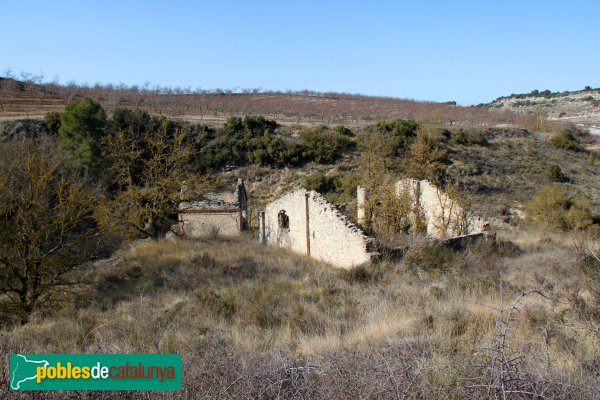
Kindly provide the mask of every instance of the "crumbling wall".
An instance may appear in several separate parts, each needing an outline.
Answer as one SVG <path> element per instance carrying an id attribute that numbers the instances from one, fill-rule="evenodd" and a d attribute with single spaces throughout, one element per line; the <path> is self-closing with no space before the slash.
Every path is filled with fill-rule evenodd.
<path id="1" fill-rule="evenodd" d="M 265 209 L 264 213 L 259 216 L 259 240 L 263 243 L 288 248 L 298 253 L 307 255 L 343 268 L 348 268 L 368 262 L 372 256 L 370 240 L 365 236 L 361 230 L 352 223 L 315 191 L 296 190 L 268 204 Z"/>
<path id="2" fill-rule="evenodd" d="M 357 186 L 357 222 L 362 225 L 366 223 L 366 219 L 365 204 L 367 200 L 367 192 L 366 188 L 361 186 Z"/>
<path id="3" fill-rule="evenodd" d="M 432 237 L 444 238 L 465 235 L 469 235 L 482 233 L 486 228 L 486 222 L 475 215 L 467 211 L 459 204 L 457 200 L 441 189 L 432 184 L 426 180 L 403 179 L 397 182 L 395 186 L 396 194 L 399 195 L 405 191 L 409 191 L 414 200 L 413 208 L 415 212 L 419 212 L 420 216 L 415 215 L 414 218 L 421 217 L 427 228 L 427 236 Z"/>
<path id="4" fill-rule="evenodd" d="M 197 238 L 217 236 L 228 237 L 240 236 L 240 212 L 236 210 L 225 210 L 219 211 L 215 210 L 205 211 L 197 212 L 189 211 L 179 214 L 179 233 L 189 238 Z"/>
<path id="5" fill-rule="evenodd" d="M 179 222 L 177 228 L 173 230 L 181 235 L 191 238 L 218 236 L 231 237 L 240 235 L 242 231 L 247 230 L 247 195 L 243 180 L 239 178 L 234 192 L 212 193 L 205 193 L 202 200 L 190 202 L 183 202 L 179 204 L 178 209 L 179 214 L 178 218 Z M 189 188 L 184 183 L 181 190 L 181 199 L 187 198 L 190 193 Z"/>

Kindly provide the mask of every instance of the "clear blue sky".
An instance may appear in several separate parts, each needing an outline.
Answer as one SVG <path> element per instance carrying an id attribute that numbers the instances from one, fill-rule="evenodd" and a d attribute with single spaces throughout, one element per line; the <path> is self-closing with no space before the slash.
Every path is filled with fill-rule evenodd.
<path id="1" fill-rule="evenodd" d="M 0 75 L 9 67 L 18 75 L 22 71 L 43 73 L 48 81 L 58 75 L 61 82 L 142 84 L 147 81 L 153 85 L 212 88 L 310 89 L 320 91 L 335 91 L 439 101 L 457 100 L 461 105 L 483 102 L 515 92 L 528 92 L 534 89 L 569 90 L 600 86 L 600 1 L 505 0 L 501 1 L 308 1 L 142 1 L 58 1 L 0 0 Z"/>

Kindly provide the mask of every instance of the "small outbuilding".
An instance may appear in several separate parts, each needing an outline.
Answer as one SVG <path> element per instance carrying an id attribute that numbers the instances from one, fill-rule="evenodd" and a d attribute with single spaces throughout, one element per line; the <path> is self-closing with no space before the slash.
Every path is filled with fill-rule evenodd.
<path id="1" fill-rule="evenodd" d="M 247 195 L 244 184 L 243 179 L 238 179 L 236 187 L 233 193 L 228 192 L 222 193 L 211 193 L 205 194 L 201 200 L 193 201 L 188 201 L 180 203 L 178 207 L 178 224 L 176 230 L 179 235 L 190 238 L 199 238 L 216 236 L 227 237 L 233 237 L 241 235 L 241 232 L 247 229 L 248 222 L 247 217 Z"/>

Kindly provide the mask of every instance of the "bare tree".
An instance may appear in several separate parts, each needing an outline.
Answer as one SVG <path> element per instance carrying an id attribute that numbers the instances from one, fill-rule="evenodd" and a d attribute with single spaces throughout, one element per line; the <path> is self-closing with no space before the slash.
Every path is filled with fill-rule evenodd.
<path id="1" fill-rule="evenodd" d="M 185 165 L 191 156 L 193 147 L 188 132 L 179 128 L 170 132 L 167 119 L 162 117 L 159 127 L 142 135 L 131 130 L 120 132 L 104 141 L 104 153 L 108 160 L 108 171 L 112 178 L 113 184 L 121 188 L 114 199 L 113 208 L 105 210 L 108 220 L 106 225 L 110 225 L 114 217 L 124 221 L 145 237 L 157 237 L 168 224 L 177 204 L 182 181 L 186 179 L 183 174 Z"/>
<path id="2" fill-rule="evenodd" d="M 0 298 L 4 309 L 16 314 L 22 323 L 26 323 L 34 310 L 56 307 L 66 295 L 81 283 L 80 276 L 75 272 L 82 264 L 96 256 L 101 248 L 100 236 L 94 219 L 95 205 L 100 197 L 98 191 L 86 187 L 83 179 L 75 172 L 64 168 L 64 157 L 59 151 L 55 142 L 47 139 L 2 143 L 0 150 L 4 156 L 0 159 L 0 226 L 2 233 L 0 244 Z"/>
<path id="3" fill-rule="evenodd" d="M 4 104 L 6 104 L 8 109 L 8 104 L 11 104 L 11 109 L 15 98 L 17 94 L 20 90 L 19 85 L 13 78 L 7 78 L 0 81 L 0 105 L 3 112 L 4 110 Z"/>

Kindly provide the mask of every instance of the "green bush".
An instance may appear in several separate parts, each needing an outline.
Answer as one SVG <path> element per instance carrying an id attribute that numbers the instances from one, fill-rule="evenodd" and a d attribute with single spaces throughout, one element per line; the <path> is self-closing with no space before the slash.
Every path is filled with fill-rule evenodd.
<path id="1" fill-rule="evenodd" d="M 293 308 L 287 318 L 287 322 L 291 331 L 294 333 L 300 333 L 314 335 L 323 334 L 326 328 L 327 321 L 322 319 L 317 311 L 315 311 L 306 305 L 300 304 L 296 304 Z"/>
<path id="2" fill-rule="evenodd" d="M 316 172 L 312 174 L 307 176 L 303 180 L 303 184 L 302 186 L 308 190 L 313 190 L 323 194 L 324 193 L 330 193 L 338 191 L 340 187 L 341 183 L 341 175 L 325 175 L 321 172 Z"/>
<path id="3" fill-rule="evenodd" d="M 323 195 L 329 203 L 339 204 L 346 203 L 351 207 L 355 205 L 356 188 L 358 183 L 358 179 L 355 174 L 349 173 L 326 175 L 318 171 L 306 176 L 302 182 L 302 187 L 308 190 L 313 190 Z"/>
<path id="4" fill-rule="evenodd" d="M 590 152 L 587 159 L 587 164 L 590 166 L 594 166 L 595 164 L 596 159 L 593 153 Z"/>
<path id="5" fill-rule="evenodd" d="M 549 144 L 556 148 L 561 149 L 572 151 L 577 151 L 581 148 L 579 142 L 573 133 L 570 129 L 566 129 L 558 133 L 556 133 L 549 139 Z"/>
<path id="6" fill-rule="evenodd" d="M 367 130 L 373 130 L 383 133 L 391 139 L 390 144 L 393 155 L 400 156 L 404 155 L 409 149 L 411 144 L 416 137 L 419 125 L 415 120 L 406 120 L 398 119 L 391 121 L 380 121 L 374 126 L 366 127 Z"/>
<path id="7" fill-rule="evenodd" d="M 99 142 L 105 134 L 107 121 L 106 114 L 100 104 L 87 97 L 79 102 L 68 104 L 65 109 L 60 118 L 60 126 L 59 130 L 61 147 L 71 152 L 72 156 L 72 162 L 77 165 L 87 166 L 99 161 L 98 158 L 100 154 Z"/>
<path id="8" fill-rule="evenodd" d="M 335 131 L 317 127 L 318 128 L 306 129 L 300 133 L 300 139 L 301 143 L 304 147 L 303 152 L 303 156 L 307 159 L 322 164 L 326 164 L 331 163 L 340 157 L 342 153 L 350 147 L 353 143 L 349 138 Z"/>
<path id="9" fill-rule="evenodd" d="M 416 138 L 411 144 L 409 152 L 409 173 L 412 178 L 419 179 L 427 179 L 434 182 L 443 182 L 446 177 L 446 167 L 448 152 L 444 143 L 444 136 L 437 131 L 434 130 L 420 129 Z"/>
<path id="10" fill-rule="evenodd" d="M 567 230 L 570 229 L 579 230 L 587 228 L 593 223 L 593 219 L 587 203 L 583 202 L 577 202 L 567 194 L 566 190 L 562 186 L 554 185 L 548 185 L 541 188 L 538 192 L 527 205 L 526 209 L 529 218 L 535 221 L 548 225 L 557 229 Z"/>
<path id="11" fill-rule="evenodd" d="M 411 145 L 416 137 L 419 126 L 414 120 L 403 120 L 399 119 L 389 122 L 385 121 L 381 121 L 374 125 L 370 125 L 363 127 L 358 135 L 356 140 L 360 151 L 360 168 L 363 184 L 371 184 L 380 179 L 382 173 L 389 171 L 397 173 L 402 171 L 404 163 L 398 160 L 399 157 L 405 157 L 409 150 Z"/>
<path id="12" fill-rule="evenodd" d="M 456 132 L 452 133 L 451 137 L 453 142 L 457 144 L 465 145 L 469 146 L 470 145 L 487 146 L 488 142 L 484 131 L 476 130 L 465 130 L 461 128 Z"/>
<path id="13" fill-rule="evenodd" d="M 348 128 L 343 125 L 336 125 L 334 129 L 338 134 L 346 136 L 353 136 L 353 132 Z"/>
<path id="14" fill-rule="evenodd" d="M 356 267 L 342 271 L 342 276 L 345 281 L 351 284 L 362 283 L 367 283 L 371 281 L 375 278 L 373 273 L 367 267 L 363 266 L 356 266 Z"/>
<path id="15" fill-rule="evenodd" d="M 26 138 L 37 138 L 46 136 L 53 133 L 49 131 L 45 123 L 44 122 L 30 119 L 22 119 L 16 120 L 0 121 L 0 141 L 3 141 L 17 138 L 21 139 Z"/>
<path id="16" fill-rule="evenodd" d="M 593 218 L 590 211 L 589 204 L 582 202 L 574 202 L 565 215 L 566 226 L 567 225 L 569 229 L 577 230 L 581 230 L 585 229 L 589 227 L 593 224 Z"/>
<path id="17" fill-rule="evenodd" d="M 208 290 L 197 294 L 197 299 L 215 316 L 219 316 L 229 320 L 235 315 L 237 311 L 237 307 L 233 299 L 231 299 L 215 291 L 211 290 Z"/>
<path id="18" fill-rule="evenodd" d="M 222 131 L 201 150 L 198 163 L 201 169 L 212 169 L 228 165 L 236 165 L 255 164 L 278 167 L 297 164 L 303 157 L 303 148 L 290 140 L 285 139 L 275 134 L 277 123 L 259 116 L 247 116 L 243 118 L 232 117 L 227 120 Z"/>
<path id="19" fill-rule="evenodd" d="M 559 183 L 564 182 L 568 179 L 567 178 L 560 167 L 561 166 L 559 166 L 555 164 L 554 165 L 550 165 L 547 172 L 547 176 L 550 181 Z"/>

